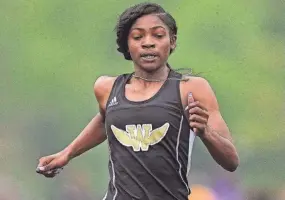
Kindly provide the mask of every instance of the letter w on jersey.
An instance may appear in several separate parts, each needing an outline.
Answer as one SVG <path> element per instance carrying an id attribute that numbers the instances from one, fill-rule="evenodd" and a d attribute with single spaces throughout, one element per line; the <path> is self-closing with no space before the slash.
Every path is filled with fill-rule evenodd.
<path id="1" fill-rule="evenodd" d="M 152 131 L 152 126 L 151 124 L 135 125 L 126 125 L 126 131 L 122 130 L 118 128 L 111 124 L 111 128 L 115 136 L 119 142 L 123 145 L 127 147 L 132 147 L 134 151 L 138 152 L 139 151 L 148 151 L 150 145 L 154 145 L 161 141 L 163 139 L 167 132 L 169 127 L 169 123 L 166 123 L 160 127 L 153 130 Z"/>

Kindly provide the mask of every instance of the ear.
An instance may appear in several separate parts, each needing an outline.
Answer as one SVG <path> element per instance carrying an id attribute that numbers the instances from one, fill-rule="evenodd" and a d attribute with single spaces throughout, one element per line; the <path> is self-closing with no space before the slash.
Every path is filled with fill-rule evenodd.
<path id="1" fill-rule="evenodd" d="M 176 45 L 177 36 L 176 35 L 172 35 L 170 38 L 170 48 L 173 52 L 174 49 L 175 51 Z"/>

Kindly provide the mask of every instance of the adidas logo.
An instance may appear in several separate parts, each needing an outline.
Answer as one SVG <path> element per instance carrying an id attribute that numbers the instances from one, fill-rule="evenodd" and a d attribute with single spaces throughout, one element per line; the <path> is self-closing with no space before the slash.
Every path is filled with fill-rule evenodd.
<path id="1" fill-rule="evenodd" d="M 116 96 L 110 101 L 110 102 L 108 106 L 109 107 L 117 105 L 118 103 Z"/>

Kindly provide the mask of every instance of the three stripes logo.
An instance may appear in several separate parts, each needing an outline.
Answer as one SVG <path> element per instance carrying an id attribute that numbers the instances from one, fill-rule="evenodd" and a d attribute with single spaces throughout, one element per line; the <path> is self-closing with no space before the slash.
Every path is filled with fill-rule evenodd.
<path id="1" fill-rule="evenodd" d="M 110 102 L 108 106 L 109 107 L 117 105 L 118 103 L 116 96 L 114 97 L 113 98 Z"/>

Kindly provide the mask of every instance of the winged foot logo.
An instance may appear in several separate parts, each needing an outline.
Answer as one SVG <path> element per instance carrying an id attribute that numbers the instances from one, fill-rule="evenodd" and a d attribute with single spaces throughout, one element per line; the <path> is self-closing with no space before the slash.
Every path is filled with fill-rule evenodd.
<path id="1" fill-rule="evenodd" d="M 166 123 L 160 127 L 153 130 L 152 129 L 152 124 L 150 124 L 126 125 L 126 131 L 122 130 L 118 128 L 111 124 L 111 128 L 117 140 L 123 145 L 127 147 L 132 147 L 134 152 L 143 151 L 148 151 L 150 145 L 154 145 L 161 141 L 163 139 L 167 132 L 169 127 L 169 123 Z"/>

